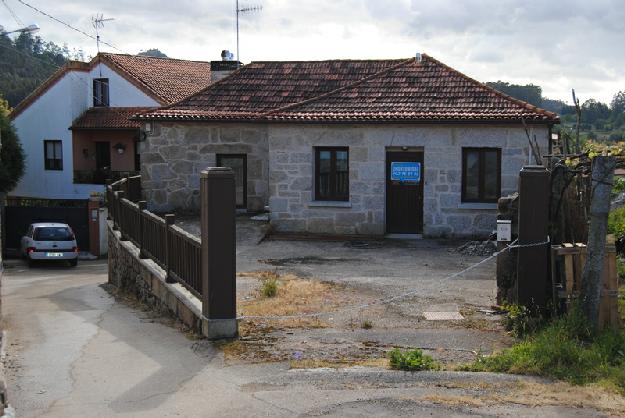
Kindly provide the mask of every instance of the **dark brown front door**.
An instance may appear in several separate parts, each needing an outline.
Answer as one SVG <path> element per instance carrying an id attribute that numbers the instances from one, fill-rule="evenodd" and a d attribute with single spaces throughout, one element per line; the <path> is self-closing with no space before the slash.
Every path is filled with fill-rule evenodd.
<path id="1" fill-rule="evenodd" d="M 408 234 L 420 234 L 423 230 L 423 152 L 387 151 L 386 156 L 386 225 L 387 233 Z"/>
<path id="2" fill-rule="evenodd" d="M 234 173 L 235 179 L 236 204 L 237 208 L 244 209 L 247 207 L 247 159 L 246 154 L 217 154 L 217 166 L 222 167 L 228 167 L 232 169 Z"/>

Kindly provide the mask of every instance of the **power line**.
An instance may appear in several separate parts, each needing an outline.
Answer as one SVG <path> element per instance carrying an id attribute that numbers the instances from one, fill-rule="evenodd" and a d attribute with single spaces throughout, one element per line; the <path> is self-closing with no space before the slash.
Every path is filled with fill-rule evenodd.
<path id="1" fill-rule="evenodd" d="M 79 33 L 92 39 L 98 41 L 97 37 L 96 37 L 61 20 L 51 15 L 36 7 L 29 4 L 22 0 L 16 0 L 24 5 L 49 18 Z M 120 52 L 124 53 L 125 52 L 110 43 L 100 40 L 99 42 L 108 46 Z"/>
<path id="2" fill-rule="evenodd" d="M 11 8 L 6 1 L 7 0 L 2 0 L 2 2 L 18 25 L 21 27 L 25 26 L 24 24 L 19 18 L 16 14 Z"/>

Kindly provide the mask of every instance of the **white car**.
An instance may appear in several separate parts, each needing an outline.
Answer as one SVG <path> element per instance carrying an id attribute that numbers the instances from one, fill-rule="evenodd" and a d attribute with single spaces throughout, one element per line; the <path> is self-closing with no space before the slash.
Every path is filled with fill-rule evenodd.
<path id="1" fill-rule="evenodd" d="M 29 267 L 35 260 L 53 260 L 68 261 L 72 267 L 77 265 L 79 252 L 74 233 L 69 225 L 62 223 L 34 223 L 30 225 L 26 235 L 21 238 L 21 253 L 28 261 Z"/>

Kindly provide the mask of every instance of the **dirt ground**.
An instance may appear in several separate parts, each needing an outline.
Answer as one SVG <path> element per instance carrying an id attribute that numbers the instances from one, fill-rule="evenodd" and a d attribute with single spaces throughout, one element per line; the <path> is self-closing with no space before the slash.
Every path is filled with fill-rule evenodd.
<path id="1" fill-rule="evenodd" d="M 511 340 L 500 326 L 499 316 L 491 312 L 496 292 L 494 259 L 458 277 L 450 277 L 485 258 L 462 255 L 456 251 L 463 241 L 429 240 L 322 241 L 264 238 L 268 224 L 245 217 L 237 217 L 237 285 L 241 340 L 223 345 L 226 359 L 232 363 L 291 360 L 291 366 L 376 365 L 383 363 L 387 351 L 394 347 L 420 348 L 448 366 L 473 360 L 478 353 L 487 354 L 510 345 Z M 265 297 L 260 293 L 263 282 L 270 276 L 277 279 L 278 295 L 274 298 Z M 462 314 L 463 320 L 426 320 L 425 312 Z M 176 223 L 183 228 L 199 236 L 199 222 L 195 219 L 182 219 Z M 380 302 L 411 292 L 410 296 L 396 299 L 390 303 Z M 280 319 L 271 319 L 275 316 L 288 316 Z M 291 317 L 303 313 L 301 318 Z"/>

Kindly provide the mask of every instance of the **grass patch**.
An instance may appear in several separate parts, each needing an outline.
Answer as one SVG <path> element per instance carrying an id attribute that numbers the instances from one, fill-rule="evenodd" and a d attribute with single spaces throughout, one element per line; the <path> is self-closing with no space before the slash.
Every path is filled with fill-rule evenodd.
<path id="1" fill-rule="evenodd" d="M 430 356 L 423 354 L 422 350 L 418 349 L 415 349 L 407 351 L 402 351 L 396 348 L 389 352 L 389 362 L 392 369 L 408 371 L 437 370 L 441 368 L 439 363 L 438 363 Z"/>
<path id="2" fill-rule="evenodd" d="M 559 379 L 575 384 L 598 383 L 625 395 L 625 332 L 609 330 L 593 337 L 581 313 L 573 312 L 566 316 L 555 320 L 514 346 L 490 357 L 478 357 L 476 361 L 468 365 L 461 366 L 459 370 L 472 371 L 486 371 L 543 376 Z"/>
<path id="3" fill-rule="evenodd" d="M 372 329 L 373 327 L 373 323 L 369 320 L 363 320 L 361 323 L 361 328 L 364 329 Z"/>
<path id="4" fill-rule="evenodd" d="M 357 366 L 370 367 L 388 367 L 389 363 L 388 359 L 384 358 L 374 358 L 372 359 L 355 359 L 333 360 L 313 359 L 291 360 L 289 363 L 291 369 L 303 369 L 326 368 L 330 368 L 339 369 Z"/>
<path id="5" fill-rule="evenodd" d="M 275 297 L 278 292 L 278 283 L 277 278 L 267 278 L 263 280 L 261 287 L 260 292 L 262 296 L 268 298 Z"/>

